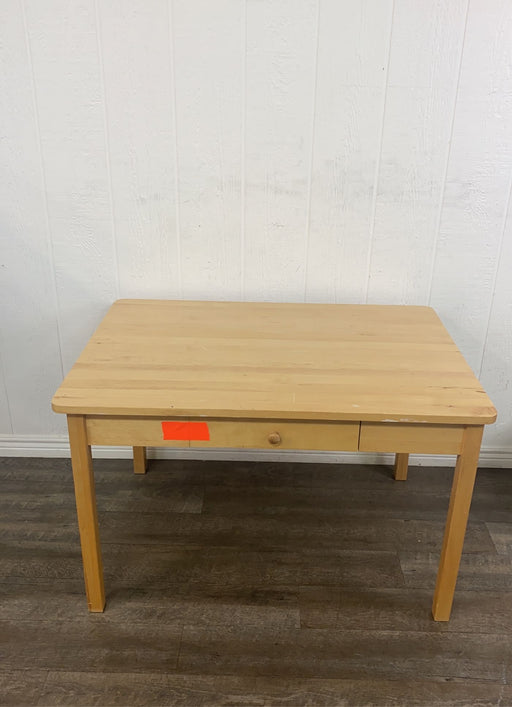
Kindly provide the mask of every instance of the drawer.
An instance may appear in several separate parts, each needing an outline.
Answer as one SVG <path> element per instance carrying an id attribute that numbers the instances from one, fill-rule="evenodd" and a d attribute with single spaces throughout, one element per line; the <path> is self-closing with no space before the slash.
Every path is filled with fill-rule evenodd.
<path id="1" fill-rule="evenodd" d="M 430 454 L 458 454 L 461 448 L 464 426 L 448 425 L 435 425 L 392 423 L 369 423 L 362 422 L 360 435 L 359 450 L 369 452 L 419 453 Z"/>
<path id="2" fill-rule="evenodd" d="M 257 420 L 209 420 L 208 425 L 210 433 L 210 441 L 190 441 L 190 447 L 205 447 L 269 449 L 354 451 L 358 449 L 359 423 L 331 422 L 295 422 L 276 420 L 265 421 Z"/>
<path id="3" fill-rule="evenodd" d="M 192 435 L 194 425 L 207 426 L 210 440 L 184 439 L 164 439 L 163 422 L 173 422 L 169 419 L 153 418 L 87 416 L 86 423 L 89 444 L 167 447 L 242 448 L 354 451 L 358 449 L 359 423 L 333 422 L 295 422 L 276 420 L 265 421 L 259 420 L 239 420 L 177 419 L 178 423 L 192 422 Z"/>

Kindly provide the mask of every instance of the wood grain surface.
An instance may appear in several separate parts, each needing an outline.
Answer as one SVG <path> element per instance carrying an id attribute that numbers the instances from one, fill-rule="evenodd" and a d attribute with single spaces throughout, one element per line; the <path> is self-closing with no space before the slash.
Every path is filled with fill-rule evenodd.
<path id="1" fill-rule="evenodd" d="M 494 408 L 432 308 L 422 307 L 250 303 L 147 300 L 119 300 L 113 305 L 52 400 L 54 411 L 70 413 L 185 416 L 383 421 L 481 424 L 495 421 Z"/>

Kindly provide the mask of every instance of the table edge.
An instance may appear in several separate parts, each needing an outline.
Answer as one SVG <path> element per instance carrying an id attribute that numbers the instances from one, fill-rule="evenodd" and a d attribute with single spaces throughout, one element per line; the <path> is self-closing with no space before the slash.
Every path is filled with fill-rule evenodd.
<path id="1" fill-rule="evenodd" d="M 124 407 L 86 407 L 63 403 L 54 398 L 52 402 L 52 410 L 57 413 L 71 415 L 99 415 L 103 416 L 158 417 L 165 419 L 182 418 L 192 418 L 205 419 L 209 418 L 224 419 L 268 419 L 318 421 L 332 422 L 339 421 L 393 423 L 454 424 L 480 425 L 493 424 L 497 417 L 497 410 L 493 407 L 486 408 L 481 414 L 465 415 L 460 414 L 448 415 L 412 415 L 381 413 L 355 414 L 351 413 L 313 412 L 282 410 L 223 410 L 213 409 L 209 410 L 149 408 L 145 409 Z"/>

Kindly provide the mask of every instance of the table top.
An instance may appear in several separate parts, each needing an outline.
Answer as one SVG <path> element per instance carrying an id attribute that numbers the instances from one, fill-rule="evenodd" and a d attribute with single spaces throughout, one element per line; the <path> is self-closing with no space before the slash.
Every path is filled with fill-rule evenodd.
<path id="1" fill-rule="evenodd" d="M 459 424 L 484 424 L 494 422 L 497 412 L 433 309 L 418 306 L 293 304 L 148 300 L 120 300 L 114 303 L 53 398 L 52 409 L 61 413 L 186 417 L 261 418 L 421 422 Z"/>

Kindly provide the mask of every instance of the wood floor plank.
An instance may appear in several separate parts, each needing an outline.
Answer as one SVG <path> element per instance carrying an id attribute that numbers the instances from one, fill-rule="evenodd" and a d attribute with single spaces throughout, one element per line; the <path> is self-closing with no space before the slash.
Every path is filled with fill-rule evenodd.
<path id="1" fill-rule="evenodd" d="M 153 513 L 121 511 L 100 511 L 99 517 L 102 543 L 159 544 L 200 544 L 206 546 L 237 547 L 265 551 L 312 551 L 335 552 L 340 550 L 413 551 L 418 550 L 434 552 L 441 550 L 444 525 L 441 521 L 362 518 L 348 518 L 336 516 L 329 518 L 316 518 L 310 513 L 298 512 L 274 516 L 264 515 L 237 517 L 190 513 Z M 58 508 L 49 513 L 47 509 L 37 508 L 30 511 L 30 522 L 27 522 L 27 511 L 12 510 L 0 519 L 0 542 L 14 541 L 18 544 L 28 541 L 77 543 L 78 531 L 75 511 L 68 508 Z M 496 549 L 486 525 L 480 521 L 468 524 L 464 552 L 495 553 Z"/>
<path id="2" fill-rule="evenodd" d="M 27 669 L 23 670 L 17 669 L 0 669 L 0 703 L 3 707 L 13 705 L 23 706 L 36 704 L 42 692 L 48 676 L 48 671 Z"/>
<path id="3" fill-rule="evenodd" d="M 33 483 L 56 480 L 60 475 L 61 479 L 69 478 L 72 474 L 70 458 L 3 457 L 0 460 L 0 474 L 5 481 L 12 479 L 18 481 L 25 481 L 29 480 Z M 175 482 L 183 483 L 187 481 L 195 485 L 203 483 L 202 475 L 204 470 L 212 464 L 216 465 L 220 462 L 203 462 L 195 460 L 150 460 L 152 474 L 158 475 L 163 474 L 167 477 L 172 476 Z M 132 457 L 124 459 L 93 459 L 94 468 L 100 477 L 105 474 L 105 480 L 111 479 L 116 480 L 124 479 L 132 467 Z"/>
<path id="4" fill-rule="evenodd" d="M 302 586 L 299 591 L 300 624 L 302 628 L 332 628 L 337 625 L 338 617 L 338 613 L 340 609 L 340 600 L 341 588 L 337 586 Z M 366 591 L 360 588 L 354 591 L 357 595 L 360 591 Z"/>
<path id="5" fill-rule="evenodd" d="M 251 588 L 242 591 L 221 587 L 195 587 L 188 584 L 177 584 L 157 589 L 135 589 L 125 588 L 111 589 L 108 594 L 108 605 L 104 615 L 111 624 L 122 625 L 176 624 L 185 622 L 203 625 L 264 626 L 280 627 L 284 630 L 300 627 L 298 592 L 289 588 L 265 589 L 258 592 Z M 84 600 L 82 591 L 75 592 L 63 591 L 56 582 L 48 585 L 30 584 L 18 585 L 0 584 L 0 620 L 9 621 L 14 615 L 18 622 L 47 621 L 49 616 L 54 621 L 76 622 L 84 618 Z"/>
<path id="6" fill-rule="evenodd" d="M 512 636 L 486 634 L 485 641 L 481 636 L 469 634 L 452 634 L 394 631 L 344 631 L 332 629 L 318 629 L 283 631 L 266 630 L 212 629 L 208 627 L 185 626 L 180 651 L 178 671 L 203 674 L 269 675 L 355 679 L 370 675 L 378 679 L 413 679 L 419 675 L 424 679 L 454 678 L 496 682 L 502 680 L 504 667 L 510 664 L 512 657 Z"/>
<path id="7" fill-rule="evenodd" d="M 24 621 L 46 621 L 50 616 L 53 621 L 73 621 L 83 615 L 84 599 L 83 582 L 77 582 L 74 591 L 72 587 L 65 585 L 60 580 L 43 583 L 32 584 L 24 583 L 0 583 L 0 620 L 8 621 L 14 618 L 19 622 Z"/>
<path id="8" fill-rule="evenodd" d="M 484 553 L 463 553 L 460 566 L 457 583 L 457 590 L 480 591 L 512 591 L 512 558 L 508 556 Z M 406 586 L 422 588 L 434 587 L 439 561 L 438 553 L 422 552 L 409 553 L 400 551 L 399 556 Z"/>
<path id="9" fill-rule="evenodd" d="M 441 521 L 361 518 L 352 519 L 336 516 L 328 519 L 312 517 L 311 513 L 298 512 L 273 516 L 264 515 L 226 516 L 202 514 L 136 514 L 111 512 L 101 515 L 102 538 L 104 542 L 157 543 L 165 544 L 198 543 L 205 545 L 229 547 L 237 546 L 248 550 L 271 551 L 293 551 L 322 550 L 327 553 L 342 550 L 369 550 L 393 552 L 403 550 L 441 551 L 444 525 Z M 464 552 L 495 553 L 495 547 L 485 523 L 480 522 L 468 523 Z"/>
<path id="10" fill-rule="evenodd" d="M 493 522 L 486 523 L 491 538 L 498 554 L 512 556 L 512 504 L 511 507 L 511 523 L 491 523 Z"/>
<path id="11" fill-rule="evenodd" d="M 132 545 L 126 544 L 104 544 L 103 553 L 106 579 L 124 582 L 127 586 L 148 588 L 188 582 L 201 585 L 226 585 L 234 587 L 319 584 L 347 586 L 403 586 L 403 580 L 397 553 L 373 551 L 340 551 L 326 555 L 315 553 L 246 551 L 239 548 L 214 548 L 195 546 Z M 36 583 L 40 580 L 57 579 L 79 579 L 82 574 L 79 548 L 63 543 L 26 542 L 17 546 L 3 546 L 3 581 Z"/>
<path id="12" fill-rule="evenodd" d="M 209 676 L 178 674 L 91 673 L 51 671 L 38 704 L 43 707 L 62 705 L 67 707 L 71 704 L 86 707 L 93 705 L 164 707 L 168 706 L 193 707 L 245 707 L 257 705 L 263 707 L 341 707 L 393 705 L 397 707 L 469 707 L 494 707 L 505 693 L 503 685 L 487 682 L 466 684 L 459 682 L 416 680 L 370 680 L 316 679 L 269 677 L 252 677 L 228 675 Z"/>
<path id="13" fill-rule="evenodd" d="M 247 494 L 247 490 L 234 488 L 227 493 L 223 488 L 206 486 L 204 499 L 203 512 L 209 514 L 234 516 L 249 515 L 276 515 L 302 512 L 311 514 L 318 518 L 344 517 L 349 518 L 395 518 L 401 520 L 430 520 L 442 522 L 446 515 L 449 497 L 445 494 L 434 495 L 417 493 L 408 495 L 403 489 L 408 489 L 406 484 L 396 484 L 391 488 L 386 486 L 364 489 L 354 484 L 335 494 L 330 488 L 320 488 L 258 487 Z"/>
<path id="14" fill-rule="evenodd" d="M 32 540 L 17 544 L 11 542 L 7 543 L 0 543 L 0 554 L 2 558 L 2 570 L 0 578 L 0 582 L 21 583 L 42 580 L 75 580 L 83 578 L 80 549 L 74 543 L 46 542 Z"/>
<path id="15" fill-rule="evenodd" d="M 381 631 L 419 631 L 435 633 L 512 634 L 512 592 L 458 591 L 456 604 L 449 622 L 432 623 L 430 608 L 432 591 L 408 587 L 400 588 L 366 588 L 357 590 L 327 587 L 302 587 L 299 596 L 301 624 L 304 628 L 337 628 L 341 630 L 364 630 L 369 627 Z"/>
<path id="16" fill-rule="evenodd" d="M 54 509 L 51 514 L 45 509 L 37 508 L 31 511 L 29 517 L 26 510 L 12 510 L 0 516 L 0 542 L 7 544 L 12 542 L 18 544 L 25 541 L 34 542 L 34 541 L 49 542 L 54 541 L 71 543 L 75 544 L 79 540 L 78 527 L 75 511 L 68 507 Z"/>
<path id="17" fill-rule="evenodd" d="M 2 654 L 2 669 L 28 669 L 86 671 L 168 672 L 176 669 L 182 626 L 182 622 L 131 626 L 111 620 L 107 614 L 94 617 L 88 616 L 72 621 L 25 621 L 5 620 L 0 623 L 0 633 L 3 637 Z"/>
<path id="18" fill-rule="evenodd" d="M 100 485 L 96 483 L 96 489 L 98 512 L 120 511 L 134 513 L 144 512 L 151 513 L 167 512 L 184 513 L 200 513 L 202 509 L 203 497 L 203 487 L 188 485 L 181 487 L 171 487 L 167 481 L 164 492 L 157 486 L 148 485 L 143 488 L 111 484 L 112 488 L 102 489 Z M 14 493 L 7 488 L 2 490 L 2 496 L 0 500 L 0 510 L 4 513 L 17 511 L 31 513 L 39 511 L 46 512 L 50 515 L 54 510 L 66 510 L 73 507 L 74 497 L 72 489 L 66 492 L 60 491 L 51 492 L 50 489 L 42 487 L 40 490 L 30 487 L 24 491 L 20 490 L 18 485 L 18 490 Z M 134 476 L 137 481 L 142 482 L 146 480 L 146 475 L 140 477 Z"/>
<path id="19" fill-rule="evenodd" d="M 317 476 L 318 465 L 306 464 L 295 464 L 284 462 L 229 462 L 205 462 L 203 476 L 203 484 L 210 486 L 251 489 L 255 487 L 283 487 L 310 488 L 314 483 Z"/>

